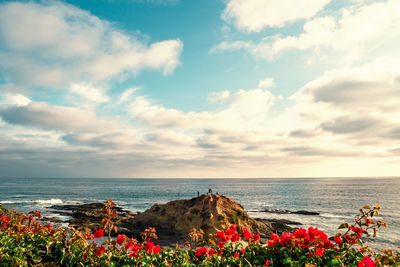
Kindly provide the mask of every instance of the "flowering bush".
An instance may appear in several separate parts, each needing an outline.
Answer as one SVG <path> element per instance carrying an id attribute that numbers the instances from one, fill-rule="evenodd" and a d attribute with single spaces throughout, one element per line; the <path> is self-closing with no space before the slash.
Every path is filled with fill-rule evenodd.
<path id="1" fill-rule="evenodd" d="M 111 231 L 117 232 L 117 227 L 113 221 L 118 215 L 111 209 L 116 205 L 109 199 L 105 204 L 103 211 L 107 216 L 102 223 L 102 227 L 92 233 L 86 229 L 53 229 L 51 225 L 43 225 L 38 222 L 41 217 L 38 211 L 31 212 L 27 215 L 0 208 L 0 265 L 11 265 L 26 266 L 42 264 L 76 266 L 257 266 L 400 266 L 400 253 L 389 250 L 383 250 L 379 253 L 375 253 L 363 244 L 371 235 L 375 236 L 380 227 L 387 227 L 386 223 L 372 219 L 380 210 L 379 206 L 372 207 L 366 206 L 361 209 L 359 214 L 351 225 L 344 223 L 339 227 L 344 232 L 339 232 L 331 238 L 321 230 L 311 227 L 307 229 L 300 228 L 292 233 L 272 234 L 266 242 L 261 243 L 259 234 L 252 233 L 247 229 L 242 229 L 239 233 L 237 225 L 231 225 L 227 230 L 216 233 L 214 237 L 208 240 L 204 240 L 202 230 L 193 230 L 184 248 L 177 246 L 176 249 L 162 248 L 154 243 L 157 237 L 154 227 L 147 229 L 141 235 L 142 241 L 119 234 L 115 240 L 111 239 Z"/>

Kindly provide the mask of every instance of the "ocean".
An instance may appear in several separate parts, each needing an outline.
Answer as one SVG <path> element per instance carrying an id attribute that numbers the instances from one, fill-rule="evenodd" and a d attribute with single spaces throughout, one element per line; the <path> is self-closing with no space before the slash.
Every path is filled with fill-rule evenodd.
<path id="1" fill-rule="evenodd" d="M 223 194 L 242 204 L 251 217 L 262 218 L 283 218 L 303 223 L 302 227 L 317 227 L 331 235 L 338 231 L 337 227 L 344 221 L 351 222 L 361 206 L 379 204 L 382 208 L 380 218 L 388 223 L 388 231 L 383 230 L 378 233 L 378 237 L 369 241 L 370 247 L 400 249 L 400 178 L 319 178 L 285 179 L 121 179 L 31 178 L 0 178 L 0 202 L 7 207 L 26 212 L 36 209 L 40 210 L 46 215 L 51 213 L 49 206 L 56 204 L 69 204 L 99 202 L 111 199 L 118 205 L 133 212 L 146 210 L 156 203 L 165 203 L 172 200 L 190 198 L 197 196 L 197 191 L 201 194 L 207 193 L 209 188 L 215 193 Z M 278 214 L 261 212 L 266 209 L 273 210 L 303 210 L 319 212 L 320 216 L 311 216 L 295 214 Z"/>

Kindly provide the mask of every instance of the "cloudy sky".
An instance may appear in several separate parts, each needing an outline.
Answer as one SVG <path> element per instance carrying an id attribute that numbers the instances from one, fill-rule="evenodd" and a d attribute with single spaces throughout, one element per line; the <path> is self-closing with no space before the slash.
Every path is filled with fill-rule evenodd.
<path id="1" fill-rule="evenodd" d="M 307 177 L 396 176 L 400 170 L 400 0 L 84 0 L 66 1 L 0 1 L 0 177 Z"/>

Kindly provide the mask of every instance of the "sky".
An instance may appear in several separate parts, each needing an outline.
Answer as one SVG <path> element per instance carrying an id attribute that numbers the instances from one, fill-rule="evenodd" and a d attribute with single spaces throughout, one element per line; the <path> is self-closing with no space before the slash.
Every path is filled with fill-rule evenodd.
<path id="1" fill-rule="evenodd" d="M 400 0 L 134 0 L 0 1 L 0 177 L 99 177 L 164 178 L 329 177 L 399 176 L 400 165 Z"/>

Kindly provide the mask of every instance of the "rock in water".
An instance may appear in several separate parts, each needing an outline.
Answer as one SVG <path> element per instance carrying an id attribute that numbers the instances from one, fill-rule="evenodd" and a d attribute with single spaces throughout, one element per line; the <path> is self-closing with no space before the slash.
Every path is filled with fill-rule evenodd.
<path id="1" fill-rule="evenodd" d="M 240 204 L 225 196 L 221 195 L 206 194 L 192 199 L 177 200 L 169 202 L 165 204 L 156 204 L 144 212 L 136 216 L 131 220 L 132 226 L 139 232 L 150 226 L 156 228 L 158 234 L 167 234 L 184 237 L 194 228 L 203 230 L 206 237 L 220 231 L 227 229 L 231 224 L 238 224 L 238 232 L 245 228 L 254 233 L 260 233 L 261 237 L 269 237 L 270 233 L 277 232 L 269 222 L 265 222 L 257 221 L 251 218 Z"/>
<path id="2" fill-rule="evenodd" d="M 63 205 L 54 205 L 50 207 L 53 213 L 59 214 L 64 216 L 73 217 L 66 221 L 69 225 L 77 227 L 81 227 L 90 228 L 91 230 L 95 230 L 101 227 L 102 219 L 106 217 L 106 216 L 102 211 L 105 203 L 91 203 L 89 204 Z M 128 211 L 119 207 L 115 207 L 112 209 L 120 215 L 115 218 L 115 223 L 118 225 L 120 233 L 130 234 L 130 232 L 125 229 L 128 224 L 129 227 L 129 222 L 135 215 Z M 43 218 L 47 221 L 54 222 L 54 218 Z M 113 231 L 112 236 L 116 235 Z"/>

